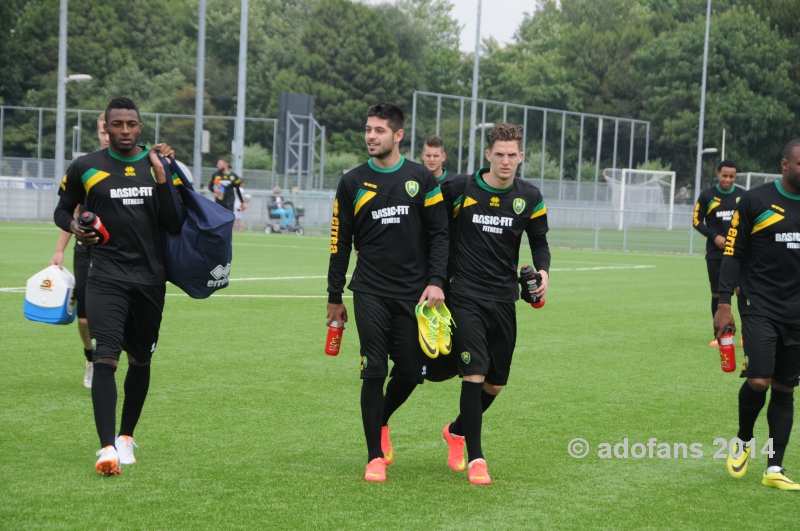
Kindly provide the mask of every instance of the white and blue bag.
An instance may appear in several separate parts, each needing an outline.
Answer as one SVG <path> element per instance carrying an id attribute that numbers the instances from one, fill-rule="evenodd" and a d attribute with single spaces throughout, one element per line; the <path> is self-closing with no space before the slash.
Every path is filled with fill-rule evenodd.
<path id="1" fill-rule="evenodd" d="M 32 276 L 27 282 L 24 306 L 24 316 L 30 320 L 50 324 L 69 324 L 73 322 L 76 316 L 76 302 L 73 296 L 73 292 L 75 285 L 75 280 L 73 276 L 66 268 L 62 269 L 53 265 Z"/>

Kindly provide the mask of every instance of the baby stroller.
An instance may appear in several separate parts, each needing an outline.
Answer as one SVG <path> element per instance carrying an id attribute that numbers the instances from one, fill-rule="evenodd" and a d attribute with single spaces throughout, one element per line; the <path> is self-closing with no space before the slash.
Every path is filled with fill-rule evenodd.
<path id="1" fill-rule="evenodd" d="M 275 201 L 268 203 L 267 208 L 269 217 L 264 229 L 264 233 L 295 233 L 299 235 L 303 234 L 304 230 L 300 220 L 304 215 L 304 209 L 301 207 L 295 207 L 293 203 L 288 201 L 283 203 L 283 207 L 279 208 L 278 204 Z"/>

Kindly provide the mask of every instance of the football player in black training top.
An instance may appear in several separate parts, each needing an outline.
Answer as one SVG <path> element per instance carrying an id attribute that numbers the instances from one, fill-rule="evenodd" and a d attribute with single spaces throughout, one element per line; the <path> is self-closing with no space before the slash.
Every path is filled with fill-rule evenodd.
<path id="1" fill-rule="evenodd" d="M 716 312 L 719 298 L 718 282 L 726 236 L 736 207 L 744 190 L 734 185 L 737 169 L 735 162 L 728 160 L 723 160 L 718 167 L 716 185 L 701 192 L 694 208 L 693 219 L 693 227 L 707 239 L 706 248 L 706 258 L 708 275 L 712 294 L 711 309 L 712 319 Z M 718 347 L 718 343 L 715 338 L 708 346 Z"/>
<path id="2" fill-rule="evenodd" d="M 447 157 L 444 145 L 442 138 L 436 135 L 431 135 L 425 141 L 421 155 L 424 166 L 432 172 L 439 185 L 455 175 L 447 172 L 443 165 Z"/>
<path id="3" fill-rule="evenodd" d="M 481 447 L 482 415 L 507 383 L 516 339 L 516 323 L 515 302 L 519 296 L 518 274 L 519 250 L 523 233 L 527 234 L 534 267 L 543 279 L 535 293 L 543 301 L 547 291 L 551 258 L 546 236 L 548 229 L 545 203 L 540 190 L 529 182 L 514 176 L 523 156 L 521 127 L 505 123 L 493 127 L 488 134 L 488 148 L 485 155 L 491 166 L 471 176 L 458 176 L 441 186 L 448 213 L 453 219 L 451 239 L 456 239 L 448 303 L 456 328 L 453 337 L 453 351 L 458 357 L 458 372 L 463 377 L 458 418 L 443 428 L 443 436 L 448 445 L 448 464 L 452 470 L 464 470 L 468 466 L 463 454 L 465 442 L 469 458 L 468 477 L 472 484 L 487 484 L 491 482 Z"/>
<path id="4" fill-rule="evenodd" d="M 745 355 L 741 376 L 746 378 L 738 393 L 739 430 L 737 436 L 742 442 L 736 442 L 727 462 L 729 473 L 737 478 L 744 476 L 752 450 L 754 424 L 766 401 L 767 389 L 772 388 L 767 413 L 770 440 L 759 451 L 768 455 L 766 471 L 761 484 L 785 490 L 800 490 L 800 485 L 786 477 L 782 464 L 793 423 L 793 391 L 800 377 L 800 138 L 788 143 L 783 152 L 781 180 L 756 186 L 741 197 L 727 233 L 719 282 L 719 303 L 713 325 L 718 339 L 729 326 L 735 332 L 735 323 L 731 311 L 731 298 L 736 286 L 740 287 L 738 305 L 742 323 L 743 335 L 747 338 L 744 347 Z"/>
<path id="5" fill-rule="evenodd" d="M 101 446 L 95 468 L 102 475 L 120 474 L 120 464 L 135 464 L 133 434 L 149 388 L 151 358 L 156 348 L 164 303 L 166 276 L 159 231 L 163 228 L 174 233 L 180 231 L 180 223 L 166 179 L 166 174 L 154 151 L 137 144 L 141 129 L 140 117 L 134 101 L 119 96 L 110 102 L 105 113 L 110 147 L 76 159 L 68 168 L 59 190 L 60 200 L 54 214 L 55 223 L 63 230 L 72 232 L 79 241 L 93 246 L 86 290 L 86 310 L 92 338 L 94 372 L 92 386 L 92 398 L 95 420 Z M 95 233 L 81 229 L 73 216 L 74 208 L 85 200 L 87 211 L 97 214 L 110 237 L 101 243 Z M 129 366 L 124 385 L 125 394 L 120 429 L 115 438 L 117 390 L 114 376 L 122 349 L 127 352 Z M 174 153 L 167 145 L 154 146 L 163 157 Z"/>
<path id="6" fill-rule="evenodd" d="M 385 467 L 395 459 L 389 435 L 388 420 L 426 375 L 427 359 L 416 340 L 418 333 L 415 305 L 440 306 L 444 300 L 443 286 L 445 281 L 448 256 L 447 218 L 440 189 L 431 171 L 399 155 L 399 142 L 403 139 L 404 114 L 396 104 L 384 102 L 369 107 L 365 138 L 370 160 L 344 175 L 339 184 L 334 202 L 330 243 L 331 254 L 328 275 L 327 324 L 336 321 L 340 327 L 348 320 L 342 298 L 352 245 L 358 250 L 356 267 L 348 287 L 353 293 L 356 322 L 361 345 L 361 411 L 368 452 L 368 462 L 364 478 L 369 481 L 385 481 Z M 394 362 L 394 371 L 384 394 L 383 385 L 388 373 L 388 357 Z"/>
<path id="7" fill-rule="evenodd" d="M 83 382 L 84 388 L 91 388 L 93 369 L 93 354 L 85 304 L 85 289 L 90 259 L 88 245 L 76 240 L 73 252 L 73 271 L 75 279 L 74 295 L 77 302 L 78 330 L 83 344 L 86 361 Z M 61 230 L 59 237 L 56 250 L 51 260 L 51 265 L 56 265 L 61 269 L 64 256 L 64 251 L 73 233 Z M 97 119 L 97 135 L 101 150 L 109 146 L 108 134 L 105 128 L 105 116 L 102 112 Z M 81 214 L 85 209 L 82 204 L 76 207 L 75 215 Z"/>

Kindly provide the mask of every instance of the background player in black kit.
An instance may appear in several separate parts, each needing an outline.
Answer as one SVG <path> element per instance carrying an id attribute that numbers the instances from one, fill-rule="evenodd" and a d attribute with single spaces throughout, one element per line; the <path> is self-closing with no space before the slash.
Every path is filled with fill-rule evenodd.
<path id="1" fill-rule="evenodd" d="M 800 490 L 800 485 L 786 477 L 782 462 L 793 424 L 793 391 L 800 377 L 800 139 L 792 141 L 785 147 L 782 162 L 782 178 L 778 181 L 761 185 L 745 193 L 740 200 L 727 235 L 719 284 L 720 300 L 713 324 L 718 339 L 727 327 L 736 328 L 731 311 L 731 298 L 736 286 L 740 287 L 738 302 L 744 334 L 747 338 L 742 377 L 746 377 L 738 396 L 739 424 L 738 438 L 745 442 L 744 449 L 738 444 L 726 462 L 729 472 L 737 479 L 745 474 L 748 464 L 755 421 L 766 401 L 767 388 L 772 388 L 767 417 L 773 454 L 768 456 L 767 469 L 761 484 L 785 490 Z"/>
<path id="2" fill-rule="evenodd" d="M 693 227 L 707 239 L 706 248 L 706 258 L 708 274 L 712 296 L 711 307 L 712 319 L 716 312 L 719 298 L 718 282 L 725 240 L 735 209 L 744 190 L 734 185 L 737 169 L 735 162 L 728 160 L 724 160 L 718 165 L 717 180 L 716 185 L 701 192 L 694 209 L 693 218 Z M 715 338 L 709 346 L 719 346 Z"/>
<path id="3" fill-rule="evenodd" d="M 421 155 L 424 166 L 431 171 L 440 186 L 445 181 L 455 175 L 447 172 L 443 165 L 447 157 L 444 145 L 442 138 L 437 135 L 431 135 L 425 141 Z"/>
<path id="4" fill-rule="evenodd" d="M 93 351 L 86 313 L 85 300 L 85 290 L 90 258 L 89 257 L 88 245 L 76 240 L 73 252 L 73 271 L 75 279 L 74 295 L 77 303 L 78 328 L 80 337 L 83 344 L 86 361 L 83 382 L 84 388 L 91 388 L 93 372 Z M 62 230 L 59 236 L 56 251 L 51 260 L 51 265 L 56 265 L 61 269 L 64 256 L 64 251 L 72 235 L 72 232 L 66 232 Z M 105 116 L 102 112 L 97 119 L 97 134 L 101 149 L 105 149 L 109 146 L 108 134 L 105 128 Z M 78 205 L 74 213 L 77 217 L 82 212 L 82 205 Z"/>
<path id="5" fill-rule="evenodd" d="M 166 276 L 159 231 L 160 226 L 171 232 L 180 232 L 180 221 L 170 194 L 165 172 L 155 153 L 137 143 L 141 129 L 140 115 L 133 101 L 121 97 L 111 100 L 105 113 L 110 147 L 79 158 L 70 165 L 59 189 L 60 201 L 54 213 L 55 222 L 64 231 L 70 230 L 79 241 L 93 245 L 87 285 L 87 316 L 92 337 L 94 370 L 92 396 L 96 425 L 101 445 L 95 468 L 101 475 L 119 474 L 119 464 L 135 464 L 133 432 L 141 412 L 149 387 L 151 358 L 156 348 L 164 303 Z M 75 207 L 85 200 L 87 210 L 98 215 L 109 235 L 108 241 L 99 245 L 97 235 L 81 230 L 73 216 Z M 129 366 L 124 385 L 125 392 L 120 429 L 115 439 L 117 390 L 114 375 L 122 349 L 127 351 Z M 163 156 L 171 156 L 172 150 L 163 144 L 156 146 Z"/>
<path id="6" fill-rule="evenodd" d="M 369 481 L 385 481 L 385 467 L 395 459 L 389 435 L 388 419 L 425 377 L 427 359 L 417 343 L 417 321 L 414 310 L 416 303 L 438 308 L 444 300 L 442 288 L 445 282 L 448 254 L 447 220 L 440 189 L 431 173 L 421 165 L 404 159 L 399 152 L 399 143 L 403 137 L 404 114 L 396 104 L 383 102 L 369 107 L 365 138 L 371 160 L 343 176 L 338 187 L 333 210 L 328 288 L 327 324 L 336 321 L 341 325 L 348 320 L 342 297 L 352 244 L 358 249 L 357 264 L 348 288 L 354 292 L 354 307 L 361 347 L 361 408 L 368 453 L 368 462 L 364 478 Z M 394 362 L 393 373 L 384 396 L 383 385 L 388 373 L 388 357 Z"/>
<path id="7" fill-rule="evenodd" d="M 515 125 L 504 123 L 493 127 L 488 134 L 488 148 L 485 153 L 491 167 L 481 169 L 472 176 L 458 176 L 443 184 L 442 189 L 448 213 L 454 219 L 453 230 L 459 232 L 453 260 L 448 304 L 457 327 L 453 336 L 453 353 L 458 356 L 458 372 L 463 377 L 459 418 L 443 428 L 443 436 L 449 447 L 447 464 L 454 470 L 465 470 L 464 441 L 469 455 L 469 481 L 474 484 L 487 484 L 491 482 L 481 447 L 482 415 L 507 383 L 516 339 L 516 322 L 515 303 L 519 295 L 518 278 L 519 250 L 523 232 L 528 236 L 534 267 L 542 276 L 542 283 L 535 293 L 543 300 L 548 286 L 550 255 L 546 237 L 548 229 L 545 204 L 540 190 L 530 183 L 515 177 L 516 170 L 523 157 L 521 128 Z"/>
<path id="8" fill-rule="evenodd" d="M 214 195 L 216 203 L 221 205 L 233 213 L 234 209 L 235 199 L 234 193 L 238 196 L 240 203 L 246 208 L 240 187 L 243 182 L 239 176 L 230 170 L 230 162 L 224 158 L 217 161 L 217 167 L 218 171 L 213 174 L 209 183 L 209 189 Z"/>

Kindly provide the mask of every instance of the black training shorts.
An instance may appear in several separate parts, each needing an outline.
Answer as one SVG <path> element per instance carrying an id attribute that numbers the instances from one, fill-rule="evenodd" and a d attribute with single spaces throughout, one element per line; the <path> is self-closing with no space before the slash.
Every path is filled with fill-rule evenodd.
<path id="1" fill-rule="evenodd" d="M 507 384 L 516 340 L 516 320 L 515 303 L 487 301 L 468 297 L 458 294 L 452 294 L 447 302 L 456 326 L 453 333 L 453 349 L 450 356 L 458 356 L 458 372 L 460 376 L 475 375 L 485 375 L 485 381 L 493 385 L 503 386 Z"/>
<path id="2" fill-rule="evenodd" d="M 392 374 L 417 383 L 423 383 L 429 359 L 422 351 L 419 344 L 417 322 L 414 310 L 415 302 L 395 299 L 354 291 L 354 307 L 356 323 L 361 346 L 361 378 L 385 378 L 388 374 L 388 358 L 394 363 Z"/>
<path id="3" fill-rule="evenodd" d="M 744 346 L 745 356 L 740 377 L 753 378 L 770 378 L 788 387 L 796 387 L 800 378 L 800 328 L 795 324 L 786 323 L 755 315 L 742 315 L 742 335 L 744 339 Z"/>
<path id="4" fill-rule="evenodd" d="M 144 363 L 148 362 L 156 348 L 163 311 L 166 286 L 162 284 L 156 285 L 145 285 L 94 277 L 88 277 L 86 293 L 87 315 L 94 350 L 93 359 L 108 358 L 119 360 L 121 351 L 124 350 L 138 361 Z"/>
<path id="5" fill-rule="evenodd" d="M 86 305 L 85 301 L 86 293 L 86 285 L 90 260 L 90 251 L 87 249 L 81 249 L 76 245 L 73 254 L 73 265 L 75 282 L 74 295 L 77 302 L 77 314 L 78 318 L 86 318 Z"/>
<path id="6" fill-rule="evenodd" d="M 710 284 L 712 294 L 719 293 L 718 288 L 719 278 L 722 260 L 721 257 L 717 259 L 706 259 L 707 264 L 708 276 Z"/>

